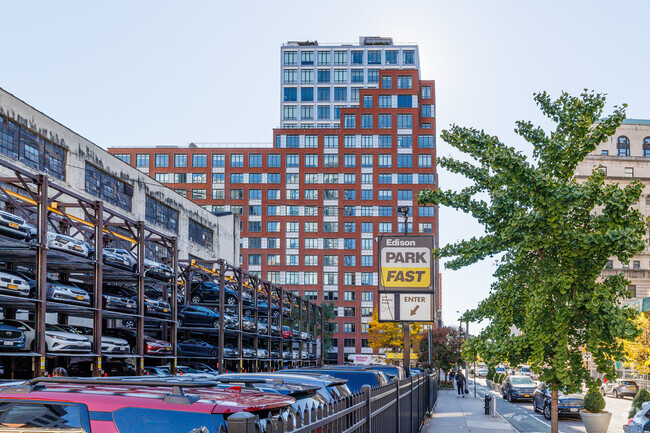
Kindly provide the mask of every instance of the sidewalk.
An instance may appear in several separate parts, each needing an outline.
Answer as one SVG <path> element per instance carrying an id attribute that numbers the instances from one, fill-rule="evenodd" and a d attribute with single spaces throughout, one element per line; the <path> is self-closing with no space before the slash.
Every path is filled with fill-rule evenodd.
<path id="1" fill-rule="evenodd" d="M 485 415 L 484 412 L 483 400 L 479 398 L 474 398 L 472 391 L 464 398 L 459 397 L 456 390 L 439 390 L 437 402 L 433 412 L 433 416 L 427 420 L 427 425 L 423 428 L 423 433 L 486 433 L 509 432 L 518 432 L 508 422 L 499 417 L 495 418 L 491 415 Z"/>

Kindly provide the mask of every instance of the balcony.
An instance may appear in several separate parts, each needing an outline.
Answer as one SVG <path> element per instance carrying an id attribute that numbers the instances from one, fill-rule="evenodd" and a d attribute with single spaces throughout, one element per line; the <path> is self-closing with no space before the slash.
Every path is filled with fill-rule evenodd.
<path id="1" fill-rule="evenodd" d="M 625 277 L 631 279 L 631 280 L 636 279 L 642 279 L 650 277 L 648 270 L 638 269 L 604 269 L 601 273 L 602 277 L 607 277 L 617 275 L 622 273 Z"/>

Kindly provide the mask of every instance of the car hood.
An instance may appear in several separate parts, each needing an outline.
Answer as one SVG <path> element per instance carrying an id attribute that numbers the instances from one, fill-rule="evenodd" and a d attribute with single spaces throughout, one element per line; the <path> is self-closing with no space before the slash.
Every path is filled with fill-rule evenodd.
<path id="1" fill-rule="evenodd" d="M 76 334 L 66 332 L 54 331 L 46 330 L 46 335 L 51 337 L 55 336 L 63 338 L 74 341 L 88 341 L 88 339 L 84 336 Z"/>
<path id="2" fill-rule="evenodd" d="M 582 400 L 584 399 L 584 395 L 579 393 L 575 393 L 565 394 L 560 392 L 558 395 L 558 399 L 560 400 L 565 399 L 573 399 Z"/>
<path id="3" fill-rule="evenodd" d="M 128 342 L 124 339 L 116 337 L 105 336 L 101 336 L 101 340 L 104 344 L 104 342 L 117 345 L 128 345 Z"/>

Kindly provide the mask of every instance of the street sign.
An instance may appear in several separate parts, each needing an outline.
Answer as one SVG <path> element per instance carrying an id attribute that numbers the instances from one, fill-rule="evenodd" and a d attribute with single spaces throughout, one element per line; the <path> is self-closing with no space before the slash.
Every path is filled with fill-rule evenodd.
<path id="1" fill-rule="evenodd" d="M 379 292 L 426 292 L 433 293 L 434 280 L 433 246 L 434 248 L 433 236 L 423 236 L 419 235 L 407 236 L 389 236 L 379 236 Z"/>
<path id="2" fill-rule="evenodd" d="M 379 311 L 378 320 L 381 322 L 433 322 L 433 295 L 428 293 L 379 293 Z"/>

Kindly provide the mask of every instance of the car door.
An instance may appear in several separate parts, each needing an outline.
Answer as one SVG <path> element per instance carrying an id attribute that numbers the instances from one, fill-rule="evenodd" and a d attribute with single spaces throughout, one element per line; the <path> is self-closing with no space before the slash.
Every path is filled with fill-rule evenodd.
<path id="1" fill-rule="evenodd" d="M 200 355 L 198 340 L 192 339 L 191 340 L 187 340 L 184 344 L 186 345 L 183 347 L 187 348 L 187 353 L 193 355 Z"/>
<path id="2" fill-rule="evenodd" d="M 545 395 L 545 385 L 546 384 L 542 383 L 535 389 L 533 397 L 534 401 L 534 407 L 536 407 L 540 409 L 542 409 L 544 405 Z"/>

